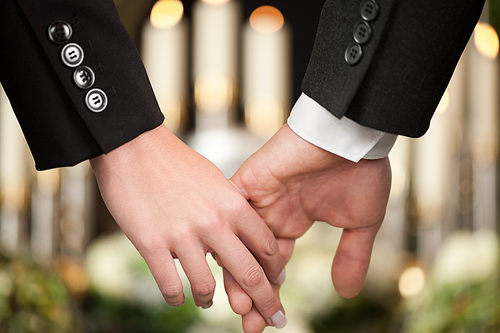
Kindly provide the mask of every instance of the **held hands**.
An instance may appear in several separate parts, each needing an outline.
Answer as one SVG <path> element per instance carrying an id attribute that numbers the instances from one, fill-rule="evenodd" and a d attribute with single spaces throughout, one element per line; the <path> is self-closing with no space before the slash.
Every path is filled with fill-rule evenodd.
<path id="1" fill-rule="evenodd" d="M 171 305 L 179 305 L 184 302 L 183 287 L 175 266 L 173 259 L 178 258 L 190 282 L 195 304 L 204 308 L 211 307 L 215 286 L 215 282 L 206 260 L 206 253 L 215 253 L 219 261 L 231 275 L 247 297 L 251 297 L 250 306 L 240 310 L 248 312 L 253 304 L 269 326 L 279 325 L 284 320 L 283 309 L 276 292 L 284 266 L 275 238 L 267 226 L 234 186 L 215 165 L 186 146 L 163 125 L 142 135 L 105 155 L 90 160 L 101 192 L 109 210 L 119 225 L 146 261 L 167 303 Z"/>
<path id="2" fill-rule="evenodd" d="M 184 302 L 183 287 L 172 259 L 178 258 L 190 282 L 196 305 L 206 308 L 212 304 L 215 282 L 206 261 L 206 253 L 213 253 L 224 270 L 225 287 L 232 309 L 242 316 L 244 332 L 262 332 L 267 325 L 281 327 L 287 324 L 277 291 L 284 278 L 284 265 L 291 257 L 295 240 L 306 232 L 316 220 L 344 229 L 332 267 L 332 278 L 335 288 L 341 296 L 348 298 L 356 296 L 360 291 L 366 275 L 374 239 L 384 217 L 390 189 L 390 166 L 387 158 L 378 160 L 364 160 L 354 163 L 314 146 L 298 136 L 286 125 L 265 145 L 245 162 L 232 179 L 233 184 L 209 161 L 186 146 L 162 125 L 144 134 L 109 153 L 91 160 L 102 195 L 111 214 L 144 258 L 168 304 L 179 305 Z"/>
<path id="3" fill-rule="evenodd" d="M 347 298 L 355 297 L 361 290 L 367 271 L 375 237 L 383 220 L 389 195 L 391 179 L 391 172 L 388 159 L 372 160 L 364 160 L 354 163 L 312 145 L 295 134 L 288 126 L 284 125 L 272 139 L 245 162 L 231 179 L 256 211 L 268 225 L 278 240 L 283 258 L 287 263 L 291 256 L 295 240 L 306 232 L 315 221 L 324 221 L 335 227 L 339 227 L 344 229 L 332 266 L 332 278 L 334 286 L 341 296 Z M 249 300 L 228 271 L 225 271 L 225 284 L 233 310 Z M 261 332 L 265 326 L 265 322 L 255 307 L 248 313 L 242 316 L 245 332 Z"/>

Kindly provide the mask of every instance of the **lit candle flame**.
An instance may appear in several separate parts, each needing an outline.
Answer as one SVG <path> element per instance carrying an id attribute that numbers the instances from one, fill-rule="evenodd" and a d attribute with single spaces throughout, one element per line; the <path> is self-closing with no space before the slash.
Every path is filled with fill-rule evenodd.
<path id="1" fill-rule="evenodd" d="M 475 46 L 483 56 L 494 59 L 498 56 L 499 48 L 499 39 L 497 33 L 493 27 L 486 23 L 481 22 L 477 24 L 475 31 L 474 38 Z"/>
<path id="2" fill-rule="evenodd" d="M 152 25 L 158 28 L 166 29 L 176 25 L 182 19 L 184 12 L 184 8 L 182 2 L 178 0 L 159 0 L 154 6 L 151 12 L 151 16 L 150 17 Z"/>
<path id="3" fill-rule="evenodd" d="M 249 20 L 252 27 L 257 31 L 262 33 L 267 34 L 275 33 L 283 27 L 284 23 L 284 18 L 281 12 L 277 8 L 270 6 L 261 6 L 253 11 L 251 15 Z"/>

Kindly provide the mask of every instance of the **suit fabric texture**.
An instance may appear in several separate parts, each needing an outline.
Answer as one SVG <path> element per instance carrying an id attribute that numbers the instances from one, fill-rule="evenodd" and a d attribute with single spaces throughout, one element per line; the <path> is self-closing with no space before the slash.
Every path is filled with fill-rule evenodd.
<path id="1" fill-rule="evenodd" d="M 157 103 L 137 49 L 122 24 L 112 0 L 87 0 L 83 1 L 69 0 L 3 0 L 0 4 L 0 60 L 2 65 L 0 69 L 0 80 L 12 105 L 39 170 L 76 164 L 82 161 L 108 152 L 131 140 L 139 135 L 160 125 L 163 121 L 163 116 Z M 91 68 L 95 74 L 95 82 L 92 87 L 104 91 L 108 100 L 106 108 L 101 112 L 93 112 L 86 106 L 85 99 L 90 89 L 82 89 L 76 86 L 74 80 L 75 68 L 66 66 L 61 57 L 62 48 L 70 43 L 78 44 L 85 53 L 81 65 Z M 58 20 L 71 24 L 72 34 L 66 43 L 56 44 L 50 39 L 48 33 L 49 26 Z"/>
<path id="2" fill-rule="evenodd" d="M 72 165 L 110 151 L 161 124 L 163 118 L 137 50 L 122 24 L 112 0 L 1 0 L 0 5 L 0 80 L 14 109 L 39 170 Z M 485 0 L 412 0 L 328 0 L 324 5 L 312 54 L 302 87 L 303 92 L 339 118 L 346 116 L 362 125 L 391 133 L 418 137 L 428 129 L 429 122 L 480 15 Z M 107 99 L 107 107 L 101 112 L 92 112 L 86 104 L 87 88 L 83 89 L 75 85 L 75 68 L 67 66 L 61 59 L 63 48 L 70 43 L 78 44 L 84 54 L 82 65 L 91 69 L 95 75 L 95 83 L 92 88 L 99 88 Z M 48 37 L 48 28 L 57 21 L 64 21 L 71 25 L 72 35 L 64 44 L 55 43 Z M 346 49 L 351 45 L 362 54 L 354 65 L 346 62 Z M 353 37 L 353 31 L 361 25 L 364 39 L 358 43 Z M 368 18 L 364 16 L 368 7 Z"/>
<path id="3" fill-rule="evenodd" d="M 323 7 L 315 43 L 302 86 L 302 91 L 338 118 L 345 116 L 362 125 L 389 133 L 414 137 L 422 136 L 429 127 L 429 123 L 478 20 L 484 5 L 484 0 L 411 0 L 367 0 L 358 1 L 328 0 Z M 358 23 L 364 22 L 370 27 L 371 35 L 368 41 L 361 44 L 362 56 L 357 64 L 349 65 L 345 59 L 346 48 L 354 42 L 353 32 Z M 370 4 L 376 7 L 374 16 L 365 21 L 361 15 L 363 5 Z"/>

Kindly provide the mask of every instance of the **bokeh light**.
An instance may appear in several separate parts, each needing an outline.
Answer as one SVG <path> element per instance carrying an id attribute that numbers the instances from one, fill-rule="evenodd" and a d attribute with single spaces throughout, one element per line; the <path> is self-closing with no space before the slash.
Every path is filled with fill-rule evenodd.
<path id="1" fill-rule="evenodd" d="M 499 40 L 498 35 L 494 28 L 490 25 L 486 23 L 480 22 L 476 27 L 474 35 L 474 42 L 476 47 L 481 54 L 486 57 L 494 59 L 498 56 L 499 48 Z"/>
<path id="2" fill-rule="evenodd" d="M 404 298 L 409 298 L 414 297 L 418 295 L 422 292 L 425 285 L 425 274 L 422 268 L 417 266 L 413 266 L 405 270 L 402 274 L 399 281 L 399 290 L 401 294 Z"/>
<path id="3" fill-rule="evenodd" d="M 184 8 L 182 2 L 178 0 L 159 0 L 154 6 L 151 12 L 150 18 L 152 25 L 158 28 L 164 29 L 169 28 L 177 24 L 182 19 L 184 12 Z"/>
<path id="4" fill-rule="evenodd" d="M 203 72 L 195 79 L 195 101 L 198 109 L 203 112 L 215 114 L 215 113 L 224 112 L 231 105 L 233 98 L 233 87 L 232 82 L 228 76 L 222 73 L 212 72 Z"/>
<path id="5" fill-rule="evenodd" d="M 282 28 L 284 24 L 284 18 L 281 12 L 277 8 L 270 6 L 261 6 L 253 11 L 249 19 L 251 27 L 260 33 L 269 34 L 276 32 Z"/>

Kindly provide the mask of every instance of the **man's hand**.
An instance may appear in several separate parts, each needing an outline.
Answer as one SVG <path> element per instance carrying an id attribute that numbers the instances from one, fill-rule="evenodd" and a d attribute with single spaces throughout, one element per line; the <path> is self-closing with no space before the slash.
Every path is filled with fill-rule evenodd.
<path id="1" fill-rule="evenodd" d="M 280 243 L 280 250 L 286 262 L 292 255 L 294 241 L 305 233 L 315 221 L 324 221 L 335 227 L 339 227 L 344 229 L 332 267 L 332 279 L 337 292 L 345 298 L 355 297 L 361 290 L 367 272 L 374 240 L 385 215 L 390 190 L 391 176 L 388 158 L 377 160 L 363 160 L 357 163 L 351 162 L 315 146 L 296 135 L 288 126 L 284 125 L 273 138 L 257 152 L 247 160 L 231 179 L 256 211 L 268 225 Z M 245 301 L 243 291 L 234 283 L 234 279 L 226 272 L 226 287 L 234 309 Z M 243 316 L 244 326 L 252 327 L 249 331 L 258 331 L 263 329 L 264 322 L 256 310 Z"/>
<path id="2" fill-rule="evenodd" d="M 280 317 L 282 307 L 277 294 L 273 292 L 273 285 L 277 285 L 284 266 L 275 238 L 270 230 L 239 192 L 212 163 L 186 146 L 163 125 L 142 135 L 105 155 L 94 158 L 91 162 L 104 200 L 109 210 L 119 225 L 144 258 L 150 269 L 167 303 L 171 305 L 180 305 L 184 303 L 183 287 L 172 259 L 178 258 L 190 282 L 196 305 L 205 308 L 211 306 L 215 285 L 215 281 L 206 261 L 206 253 L 212 252 L 234 278 L 236 283 L 248 294 L 268 325 L 274 325 L 271 319 Z M 250 311 L 249 305 L 244 311 Z"/>

